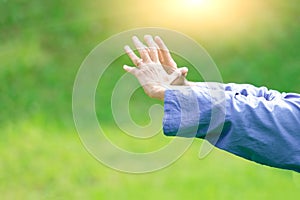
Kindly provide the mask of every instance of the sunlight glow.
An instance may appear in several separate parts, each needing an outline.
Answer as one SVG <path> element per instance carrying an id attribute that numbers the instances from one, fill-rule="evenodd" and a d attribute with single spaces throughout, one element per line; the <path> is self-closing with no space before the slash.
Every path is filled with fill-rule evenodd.
<path id="1" fill-rule="evenodd" d="M 173 0 L 169 2 L 171 6 L 170 7 L 170 11 L 171 9 L 174 14 L 177 13 L 184 13 L 184 16 L 186 17 L 193 16 L 191 17 L 196 17 L 200 14 L 209 14 L 216 13 L 216 10 L 220 7 L 224 8 L 225 4 L 221 2 L 223 1 L 217 0 Z"/>
<path id="2" fill-rule="evenodd" d="M 163 13 L 166 24 L 178 29 L 192 30 L 196 31 L 206 29 L 212 32 L 217 31 L 224 31 L 235 28 L 240 27 L 239 31 L 243 31 L 243 24 L 248 24 L 260 19 L 256 19 L 257 13 L 262 11 L 262 4 L 260 0 L 245 1 L 235 0 L 163 0 L 164 4 L 161 9 L 162 14 Z M 161 19 L 160 15 L 157 19 Z"/>
<path id="3" fill-rule="evenodd" d="M 191 6 L 198 6 L 206 4 L 206 3 L 210 1 L 208 0 L 186 0 L 186 4 L 187 4 Z"/>
<path id="4" fill-rule="evenodd" d="M 190 14 L 201 11 L 202 12 L 206 10 L 207 11 L 211 10 L 216 4 L 216 1 L 214 0 L 177 0 L 177 7 L 175 1 L 174 2 L 175 5 L 174 6 L 181 9 L 185 9 L 186 11 L 192 13 Z"/>

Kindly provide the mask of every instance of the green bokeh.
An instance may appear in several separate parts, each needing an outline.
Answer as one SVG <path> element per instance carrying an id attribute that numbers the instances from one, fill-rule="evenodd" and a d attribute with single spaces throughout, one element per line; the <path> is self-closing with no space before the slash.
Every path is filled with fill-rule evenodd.
<path id="1" fill-rule="evenodd" d="M 205 25 L 195 20 L 193 29 L 189 29 L 184 26 L 178 28 L 177 19 L 165 21 L 166 13 L 160 12 L 159 1 L 139 1 L 135 0 L 123 1 L 119 0 L 105 1 L 70 1 L 54 0 L 50 1 L 0 0 L 0 128 L 0 199 L 151 199 L 182 198 L 201 199 L 294 199 L 300 195 L 299 189 L 293 179 L 293 174 L 288 171 L 274 169 L 255 164 L 217 150 L 204 160 L 198 160 L 197 156 L 201 141 L 196 141 L 188 152 L 180 160 L 170 167 L 159 172 L 143 175 L 135 175 L 123 174 L 104 167 L 94 160 L 83 148 L 75 130 L 72 115 L 72 92 L 73 82 L 82 61 L 97 44 L 112 35 L 128 29 L 147 26 L 163 27 L 176 30 L 189 35 L 205 47 L 219 68 L 225 82 L 249 83 L 259 86 L 264 86 L 286 92 L 300 92 L 300 43 L 299 2 L 295 0 L 266 0 L 264 9 L 254 13 L 256 20 L 248 22 L 242 18 L 223 31 L 218 31 L 218 24 Z M 107 80 L 97 95 L 102 104 L 97 106 L 105 109 L 97 110 L 99 119 L 104 122 L 113 139 L 124 147 L 140 149 L 130 140 L 121 141 L 118 136 L 121 132 L 114 125 L 109 104 L 112 85 L 123 73 L 122 64 L 131 64 L 128 58 L 122 57 L 109 68 L 103 78 Z M 142 90 L 138 90 L 132 100 L 132 116 L 137 122 L 143 124 L 149 121 L 147 112 L 150 104 L 159 102 L 146 97 Z M 201 80 L 191 67 L 189 80 Z M 178 59 L 178 65 L 188 65 L 186 61 Z"/>

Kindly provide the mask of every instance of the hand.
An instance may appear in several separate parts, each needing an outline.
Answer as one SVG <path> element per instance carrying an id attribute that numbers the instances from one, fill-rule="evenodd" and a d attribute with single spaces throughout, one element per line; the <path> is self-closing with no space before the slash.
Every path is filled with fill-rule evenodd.
<path id="1" fill-rule="evenodd" d="M 155 42 L 151 35 L 145 35 L 144 38 L 148 46 L 146 46 L 135 36 L 132 38 L 133 42 L 139 53 L 141 58 L 136 55 L 129 46 L 125 46 L 124 48 L 126 52 L 135 65 L 137 67 L 130 67 L 126 65 L 123 67 L 126 71 L 131 73 L 136 76 L 142 86 L 144 90 L 147 95 L 153 98 L 163 99 L 165 90 L 172 85 L 188 85 L 188 82 L 185 78 L 188 72 L 187 68 L 177 68 L 176 64 L 172 58 L 166 46 L 163 42 L 159 37 L 155 37 Z"/>

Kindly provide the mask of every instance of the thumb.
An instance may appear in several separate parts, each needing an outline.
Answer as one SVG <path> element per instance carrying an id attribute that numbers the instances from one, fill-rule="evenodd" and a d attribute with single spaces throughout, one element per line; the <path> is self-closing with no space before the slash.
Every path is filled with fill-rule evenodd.
<path id="1" fill-rule="evenodd" d="M 135 74 L 135 73 L 137 69 L 135 67 L 131 67 L 126 65 L 123 65 L 123 69 L 128 72 L 134 74 Z"/>
<path id="2" fill-rule="evenodd" d="M 180 72 L 182 76 L 186 77 L 188 72 L 188 68 L 187 67 L 183 67 L 178 69 Z"/>

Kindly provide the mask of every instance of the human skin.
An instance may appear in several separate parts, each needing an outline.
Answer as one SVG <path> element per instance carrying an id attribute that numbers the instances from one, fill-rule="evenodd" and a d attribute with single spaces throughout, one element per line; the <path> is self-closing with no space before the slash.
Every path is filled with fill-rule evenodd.
<path id="1" fill-rule="evenodd" d="M 219 83 L 196 83 L 190 82 L 185 79 L 187 72 L 187 68 L 178 68 L 162 40 L 158 37 L 145 36 L 145 40 L 148 46 L 144 46 L 136 37 L 133 37 L 133 41 L 140 54 L 141 58 L 135 55 L 133 51 L 126 45 L 125 49 L 127 53 L 137 67 L 132 67 L 124 66 L 124 69 L 137 77 L 147 94 L 152 97 L 164 100 L 164 108 L 163 131 L 166 136 L 191 137 L 196 137 L 208 140 L 212 144 L 221 149 L 251 161 L 277 168 L 293 170 L 300 173 L 300 148 L 299 146 L 300 136 L 299 132 L 300 128 L 300 94 L 280 92 L 275 90 L 270 90 L 265 87 L 258 87 L 248 84 L 239 84 L 231 83 L 227 84 Z M 220 92 L 221 96 L 211 96 Z M 182 90 L 173 85 L 179 85 Z M 183 87 L 196 85 L 196 87 Z"/>
<path id="2" fill-rule="evenodd" d="M 187 67 L 178 68 L 169 51 L 167 47 L 161 38 L 157 36 L 153 38 L 151 35 L 145 35 L 144 39 L 147 45 L 148 46 L 144 45 L 135 35 L 132 38 L 133 43 L 140 55 L 140 57 L 137 56 L 131 48 L 127 45 L 123 48 L 135 66 L 134 67 L 125 65 L 123 66 L 124 70 L 134 75 L 139 81 L 143 88 L 145 92 L 149 97 L 158 99 L 163 100 L 166 89 L 170 88 L 175 85 L 184 86 L 189 86 L 193 84 L 193 83 L 186 80 L 186 78 L 188 71 Z"/>

